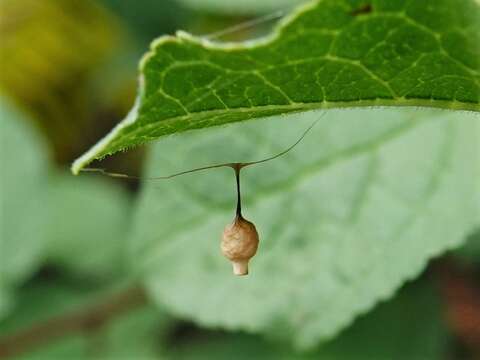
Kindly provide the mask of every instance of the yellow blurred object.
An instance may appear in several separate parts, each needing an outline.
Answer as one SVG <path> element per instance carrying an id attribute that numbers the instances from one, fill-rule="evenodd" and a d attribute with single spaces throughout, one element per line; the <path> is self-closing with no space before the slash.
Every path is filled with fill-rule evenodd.
<path id="1" fill-rule="evenodd" d="M 78 137 L 79 130 L 88 133 L 92 128 L 92 124 L 95 120 L 91 112 L 91 102 L 96 98 L 89 87 L 89 80 L 93 72 L 121 45 L 121 28 L 116 18 L 98 4 L 90 0 L 0 0 L 0 89 L 3 94 L 9 97 L 32 114 L 53 145 L 58 160 L 64 161 L 82 146 L 78 141 L 85 141 L 85 136 Z"/>

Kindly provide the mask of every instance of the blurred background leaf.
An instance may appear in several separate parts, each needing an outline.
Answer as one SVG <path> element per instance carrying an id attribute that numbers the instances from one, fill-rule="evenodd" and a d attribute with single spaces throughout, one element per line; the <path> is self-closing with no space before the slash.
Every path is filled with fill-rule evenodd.
<path id="1" fill-rule="evenodd" d="M 99 280 L 125 273 L 124 260 L 125 242 L 130 210 L 130 199 L 125 189 L 107 179 L 89 178 L 73 179 L 66 170 L 54 170 L 53 164 L 49 161 L 46 146 L 42 138 L 27 120 L 26 116 L 2 100 L 0 110 L 2 145 L 2 168 L 4 172 L 0 189 L 2 216 L 2 222 L 0 242 L 0 286 L 6 290 L 21 283 L 38 270 L 44 263 L 50 263 L 83 276 L 91 276 Z"/>
<path id="2" fill-rule="evenodd" d="M 4 100 L 0 98 L 1 149 L 0 153 L 2 170 L 0 193 L 1 207 L 0 264 L 0 296 L 7 292 L 9 288 L 24 280 L 39 264 L 43 249 L 43 245 L 47 240 L 47 234 L 43 225 L 45 220 L 41 198 L 48 181 L 49 154 L 45 140 L 24 121 L 25 116 Z"/>
<path id="3" fill-rule="evenodd" d="M 96 278 L 126 276 L 125 261 L 125 239 L 129 229 L 130 211 L 130 198 L 124 189 L 108 180 L 104 179 L 83 177 L 80 182 L 62 171 L 52 175 L 46 195 L 49 213 L 47 254 L 48 261 L 68 270 L 84 275 L 90 275 Z"/>

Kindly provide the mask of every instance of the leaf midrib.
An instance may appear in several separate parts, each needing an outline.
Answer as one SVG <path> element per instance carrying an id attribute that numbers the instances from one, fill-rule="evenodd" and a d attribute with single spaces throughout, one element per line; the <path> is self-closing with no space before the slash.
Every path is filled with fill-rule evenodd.
<path id="1" fill-rule="evenodd" d="M 402 98 L 390 99 L 377 98 L 370 100 L 334 101 L 329 101 L 302 103 L 295 103 L 300 106 L 284 105 L 275 105 L 257 106 L 253 108 L 241 107 L 232 109 L 228 109 L 228 113 L 257 112 L 262 112 L 272 110 L 278 110 L 279 114 L 264 116 L 267 117 L 277 116 L 282 113 L 302 112 L 312 110 L 331 109 L 373 107 L 393 106 L 402 107 L 417 107 L 438 108 L 448 110 L 465 110 L 466 107 L 473 111 L 480 111 L 478 103 L 469 103 L 447 100 L 419 99 L 400 97 Z M 140 135 L 144 140 L 136 145 L 140 145 L 163 136 L 169 135 L 191 130 L 204 129 L 198 126 L 203 121 L 211 121 L 215 115 L 224 115 L 225 109 L 217 109 L 213 110 L 207 110 L 195 113 L 195 115 L 207 116 L 211 114 L 211 117 L 203 119 L 194 123 L 194 127 L 187 127 L 179 131 L 173 128 L 167 129 L 159 135 L 140 134 L 150 128 L 168 124 L 180 120 L 189 120 L 190 115 L 184 115 L 163 120 L 159 123 L 136 124 L 138 128 L 131 131 L 120 140 L 122 142 Z M 247 119 L 240 119 L 233 121 L 227 121 L 216 125 L 225 125 L 237 122 L 241 122 L 261 119 L 256 117 Z M 116 141 L 111 141 L 111 146 L 116 147 Z"/>

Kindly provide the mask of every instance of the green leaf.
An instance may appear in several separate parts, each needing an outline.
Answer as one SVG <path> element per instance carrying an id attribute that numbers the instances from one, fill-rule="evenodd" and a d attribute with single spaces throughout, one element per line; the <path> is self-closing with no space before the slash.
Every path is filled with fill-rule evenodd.
<path id="1" fill-rule="evenodd" d="M 38 133 L 31 128 L 25 119 L 26 116 L 14 108 L 11 104 L 0 98 L 0 131 L 1 141 L 0 162 L 2 166 L 2 173 L 0 185 L 1 218 L 0 251 L 0 286 L 10 287 L 22 281 L 34 271 L 40 260 L 42 251 L 42 244 L 45 240 L 46 234 L 42 225 L 44 221 L 43 210 L 43 205 L 38 196 L 46 186 L 48 170 L 48 153 L 46 145 Z"/>
<path id="2" fill-rule="evenodd" d="M 304 355 L 296 353 L 281 344 L 269 343 L 257 337 L 241 334 L 223 334 L 213 333 L 211 337 L 199 337 L 202 341 L 189 338 L 185 344 L 177 344 L 171 351 L 173 358 L 178 360 L 197 359 L 221 359 L 242 360 L 246 358 L 264 359 L 285 359 L 347 360 L 388 359 L 392 360 L 415 359 L 444 359 L 447 342 L 447 334 L 446 327 L 442 320 L 442 313 L 437 293 L 427 283 L 404 289 L 393 301 L 383 304 L 367 315 L 362 317 L 339 336 L 319 349 Z"/>
<path id="3" fill-rule="evenodd" d="M 461 244 L 480 221 L 480 204 L 475 196 L 480 190 L 478 144 L 480 132 L 480 121 L 475 114 L 440 111 L 363 109 L 330 111 L 295 150 L 281 158 L 244 171 L 242 177 L 245 217 L 256 224 L 261 237 L 259 250 L 251 265 L 251 275 L 245 278 L 233 277 L 230 263 L 219 254 L 219 238 L 224 226 L 232 221 L 235 198 L 233 174 L 230 169 L 219 169 L 145 185 L 138 205 L 131 245 L 132 261 L 142 272 L 152 298 L 175 313 L 204 325 L 266 333 L 287 338 L 303 349 L 335 335 L 359 314 L 369 310 L 380 300 L 390 297 L 400 285 L 419 274 L 430 258 Z M 227 128 L 209 129 L 167 139 L 156 146 L 149 162 L 148 175 L 163 175 L 198 166 L 220 162 L 247 161 L 264 158 L 288 147 L 318 114 L 309 112 L 266 121 L 237 124 Z"/>
<path id="4" fill-rule="evenodd" d="M 448 334 L 447 325 L 444 321 L 444 314 L 439 293 L 429 284 L 424 281 L 410 286 L 404 289 L 391 301 L 381 304 L 370 313 L 360 318 L 349 328 L 338 337 L 321 348 L 319 352 L 319 359 L 339 359 L 343 360 L 370 359 L 440 359 L 445 357 L 448 341 Z"/>
<path id="5" fill-rule="evenodd" d="M 131 203 L 128 195 L 125 190 L 109 180 L 91 177 L 75 178 L 63 172 L 58 172 L 51 176 L 48 188 L 44 190 L 45 201 L 48 205 L 48 219 L 45 225 L 48 232 L 48 240 L 46 256 L 49 261 L 64 268 L 82 275 L 90 275 L 97 278 L 114 277 L 126 272 L 125 259 L 126 234 L 129 226 Z"/>
<path id="6" fill-rule="evenodd" d="M 169 320 L 167 317 L 152 306 L 147 306 L 125 315 L 115 321 L 105 330 L 106 336 L 109 346 L 104 348 L 104 352 L 103 359 L 110 359 L 114 360 L 122 358 L 127 358 L 131 359 L 140 358 L 143 360 L 152 359 L 162 359 L 161 354 L 162 350 L 161 345 L 161 341 L 165 334 Z"/>
<path id="7" fill-rule="evenodd" d="M 218 43 L 179 31 L 176 36 L 164 36 L 153 42 L 151 51 L 144 57 L 140 65 L 141 77 L 139 93 L 136 104 L 127 117 L 104 138 L 72 165 L 72 170 L 75 174 L 93 160 L 174 133 L 278 114 L 324 108 L 389 105 L 398 106 L 411 105 L 480 111 L 480 6 L 474 1 L 433 0 L 417 2 L 404 0 L 388 1 L 374 0 L 366 9 L 364 0 L 326 0 L 310 3 L 301 7 L 283 20 L 271 34 L 264 38 L 243 43 Z"/>
<path id="8" fill-rule="evenodd" d="M 0 259 L 0 318 L 11 306 L 11 291 L 36 271 L 45 261 L 62 266 L 62 268 L 85 275 L 93 275 L 98 278 L 117 275 L 124 270 L 125 236 L 130 214 L 130 199 L 125 190 L 117 187 L 110 180 L 94 178 L 74 178 L 65 171 L 54 171 L 48 158 L 49 153 L 43 140 L 27 120 L 27 116 L 21 113 L 0 97 L 1 154 L 2 176 L 0 191 L 1 214 Z"/>
<path id="9" fill-rule="evenodd" d="M 12 290 L 0 282 L 0 321 L 4 317 L 11 311 L 13 304 L 13 299 Z"/>

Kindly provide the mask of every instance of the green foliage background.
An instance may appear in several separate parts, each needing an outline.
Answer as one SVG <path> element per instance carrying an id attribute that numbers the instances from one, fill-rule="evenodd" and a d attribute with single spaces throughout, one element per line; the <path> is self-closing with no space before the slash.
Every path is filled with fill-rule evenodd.
<path id="1" fill-rule="evenodd" d="M 254 50 L 244 43 L 223 48 L 217 42 L 243 40 L 269 34 L 279 10 L 286 15 L 301 1 L 203 1 L 5 0 L 0 5 L 0 59 L 1 218 L 0 227 L 0 357 L 25 359 L 453 359 L 480 356 L 480 335 L 453 316 L 469 306 L 480 313 L 479 294 L 480 156 L 479 80 L 480 6 L 474 1 L 372 1 L 320 1 L 300 11 L 274 42 Z M 236 279 L 218 249 L 219 233 L 233 216 L 235 196 L 232 171 L 220 169 L 185 176 L 167 182 L 127 181 L 86 174 L 75 177 L 67 170 L 71 162 L 94 144 L 124 116 L 135 99 L 137 63 L 152 38 L 182 29 L 201 35 L 268 14 L 265 21 L 235 30 L 212 43 L 183 33 L 158 42 L 140 68 L 146 90 L 137 97 L 139 108 L 126 119 L 136 124 L 103 140 L 101 151 L 87 153 L 87 161 L 171 133 L 182 133 L 93 164 L 116 171 L 147 176 L 165 175 L 190 168 L 222 162 L 256 160 L 277 153 L 292 144 L 310 123 L 320 117 L 319 123 L 295 149 L 280 159 L 243 171 L 244 213 L 260 230 L 261 244 L 248 277 Z M 335 40 L 335 55 L 349 58 L 340 70 L 338 59 L 328 64 L 314 62 L 313 67 L 290 65 Z M 155 97 L 161 89 L 171 91 L 180 103 L 191 104 L 193 98 L 200 100 L 187 117 L 178 117 L 173 105 Z M 377 105 L 415 105 L 474 110 L 470 112 L 419 108 L 376 108 L 322 110 L 318 108 L 362 106 L 373 98 Z M 232 103 L 219 110 L 206 93 L 223 90 Z M 233 88 L 200 86 L 212 71 Z M 335 76 L 322 99 L 313 98 L 312 88 Z M 296 104 L 279 105 L 271 89 L 295 98 Z M 236 78 L 238 70 L 265 77 L 259 82 Z M 162 69 L 167 58 L 179 70 L 173 78 Z M 239 112 L 234 102 L 243 96 L 250 105 Z M 387 84 L 396 92 L 385 97 L 377 83 Z M 313 83 L 310 75 L 325 65 L 328 69 Z M 303 24 L 314 37 L 292 31 Z M 356 67 L 361 65 L 371 72 L 366 78 Z M 233 121 L 229 126 L 209 127 Z M 166 83 L 157 79 L 170 76 Z"/>

